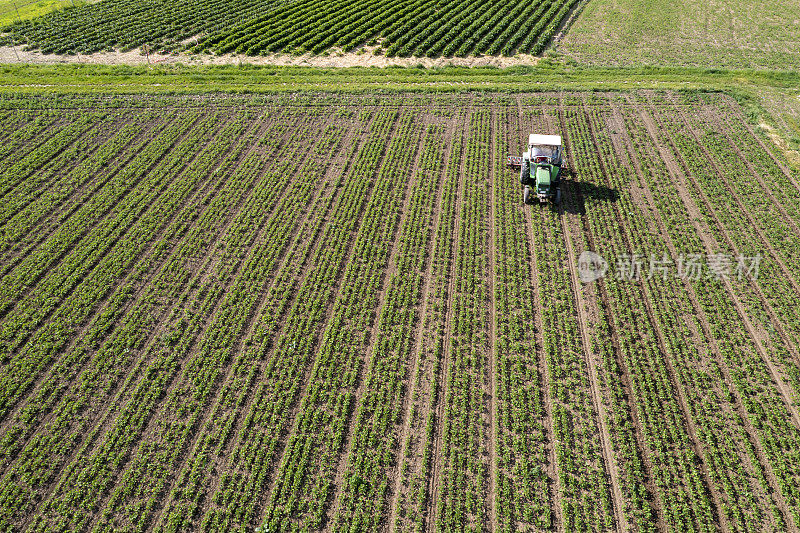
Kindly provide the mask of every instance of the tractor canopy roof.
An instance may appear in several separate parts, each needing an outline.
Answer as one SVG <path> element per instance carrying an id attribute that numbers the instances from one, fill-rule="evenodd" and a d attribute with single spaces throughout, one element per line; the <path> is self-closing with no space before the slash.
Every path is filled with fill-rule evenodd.
<path id="1" fill-rule="evenodd" d="M 529 139 L 529 146 L 540 145 L 558 147 L 562 146 L 562 141 L 561 136 L 557 135 L 550 135 L 530 134 Z"/>

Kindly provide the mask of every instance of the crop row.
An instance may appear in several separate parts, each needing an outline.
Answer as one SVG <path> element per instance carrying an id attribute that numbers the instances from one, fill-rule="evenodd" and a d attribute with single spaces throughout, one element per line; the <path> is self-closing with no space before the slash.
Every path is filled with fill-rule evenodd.
<path id="1" fill-rule="evenodd" d="M 377 311 L 385 301 L 386 271 L 397 252 L 396 237 L 405 200 L 411 183 L 402 173 L 412 165 L 419 143 L 419 131 L 411 114 L 402 112 L 374 182 L 372 198 L 365 208 L 368 214 L 352 244 L 351 257 L 341 276 L 341 290 L 330 311 L 330 320 L 321 338 L 307 388 L 301 402 L 280 466 L 276 473 L 276 481 L 266 512 L 268 528 L 290 529 L 288 520 L 297 520 L 297 527 L 318 528 L 330 503 L 335 498 L 334 490 L 348 481 L 338 481 L 342 470 L 338 467 L 348 449 L 352 426 L 350 419 L 363 387 L 358 385 L 365 371 L 364 355 L 375 340 L 375 323 Z M 292 479 L 300 481 L 289 484 Z"/>
<path id="2" fill-rule="evenodd" d="M 67 337 L 53 336 L 52 331 L 64 331 L 58 320 L 43 320 L 56 310 L 68 319 L 79 310 L 70 305 L 57 305 L 71 295 L 76 303 L 81 302 L 85 312 L 91 309 L 95 299 L 83 297 L 75 289 L 78 285 L 89 291 L 103 290 L 106 284 L 99 286 L 82 278 L 84 273 L 93 269 L 96 262 L 102 260 L 120 237 L 130 229 L 130 221 L 140 215 L 169 183 L 167 170 L 182 161 L 182 157 L 207 131 L 200 127 L 181 144 L 187 146 L 174 152 L 174 157 L 157 162 L 190 127 L 199 117 L 190 115 L 177 122 L 163 135 L 156 138 L 133 164 L 129 165 L 88 202 L 39 247 L 22 261 L 0 281 L 0 293 L 7 294 L 0 309 L 4 318 L 0 326 L 3 354 L 7 369 L 25 369 L 26 381 L 11 379 L 1 385 L 0 405 L 4 414 L 20 392 L 38 376 L 35 369 L 44 367 L 57 346 L 51 341 L 65 342 Z M 19 350 L 35 332 L 42 337 L 27 345 L 30 350 Z M 113 216 L 112 209 L 116 209 L 120 216 Z M 207 118 L 206 127 L 212 123 Z"/>
<path id="3" fill-rule="evenodd" d="M 116 48 L 130 50 L 146 44 L 169 49 L 180 48 L 180 42 L 191 37 L 229 27 L 239 21 L 251 19 L 275 6 L 274 0 L 261 0 L 254 2 L 247 0 L 207 0 L 200 2 L 188 0 L 180 0 L 166 4 L 157 0 L 149 0 L 134 4 L 121 0 L 113 0 L 102 4 L 91 4 L 71 9 L 56 11 L 34 20 L 17 22 L 9 26 L 15 39 L 22 39 L 46 53 L 89 53 Z"/>
<path id="4" fill-rule="evenodd" d="M 584 350 L 577 310 L 577 303 L 567 265 L 566 236 L 560 213 L 553 209 L 533 209 L 531 219 L 531 246 L 535 254 L 539 306 L 538 311 L 541 315 L 541 342 L 546 371 L 547 388 L 551 402 L 550 413 L 557 479 L 555 497 L 559 510 L 558 514 L 566 529 L 608 528 L 613 523 L 610 489 L 605 475 L 598 431 L 597 413 L 591 399 L 591 385 Z M 560 131 L 558 115 L 538 114 L 533 121 L 524 120 L 522 131 Z"/>
<path id="5" fill-rule="evenodd" d="M 277 237 L 287 235 L 309 204 L 299 201 L 292 186 L 296 174 L 280 172 L 280 165 L 264 172 L 265 161 L 262 155 L 254 152 L 247 156 L 233 176 L 231 190 L 238 196 L 244 194 L 237 202 L 222 196 L 210 206 L 221 211 L 234 204 L 238 212 L 227 222 L 220 244 L 206 259 L 209 270 L 200 279 L 197 289 L 198 295 L 214 295 L 203 318 L 188 312 L 172 320 L 165 341 L 174 345 L 178 362 L 167 381 L 171 383 L 152 406 L 136 406 L 143 412 L 153 411 L 156 415 L 132 437 L 138 440 L 137 452 L 118 478 L 99 523 L 108 528 L 120 522 L 131 522 L 140 530 L 153 526 L 175 480 L 174 472 L 182 467 L 181 458 L 194 449 L 196 435 L 207 423 L 210 412 L 218 412 L 218 395 L 233 369 L 245 335 L 265 293 L 263 288 L 274 273 L 289 243 Z M 299 157 L 306 139 L 304 135 L 296 135 L 287 147 L 291 152 L 286 157 Z M 329 148 L 335 137 L 333 132 L 327 132 L 314 150 Z M 184 392 L 188 390 L 195 391 L 188 399 Z M 312 151 L 309 157 L 320 154 Z"/>
<path id="6" fill-rule="evenodd" d="M 137 266 L 140 275 L 153 276 L 143 288 L 134 307 L 128 310 L 118 329 L 106 339 L 107 332 L 121 316 L 106 311 L 70 356 L 73 365 L 65 365 L 64 371 L 71 370 L 77 358 L 92 356 L 76 386 L 69 388 L 67 396 L 58 407 L 55 423 L 49 428 L 53 432 L 75 430 L 86 434 L 82 450 L 90 450 L 94 440 L 102 437 L 101 428 L 91 428 L 100 420 L 94 415 L 81 410 L 80 405 L 113 405 L 113 401 L 128 396 L 130 388 L 136 385 L 155 343 L 172 342 L 175 338 L 174 334 L 166 334 L 154 339 L 153 332 L 157 324 L 181 319 L 184 307 L 193 295 L 198 299 L 198 277 L 202 276 L 205 268 L 198 270 L 195 263 L 215 241 L 215 235 L 226 228 L 224 212 L 237 204 L 232 194 L 238 191 L 239 196 L 250 189 L 246 181 L 232 180 L 230 186 L 224 187 L 227 168 L 236 163 L 236 152 L 232 152 L 223 165 L 216 166 L 213 184 L 205 193 L 195 198 L 172 224 L 152 256 Z M 250 158 L 249 163 L 242 165 L 241 177 L 251 180 L 259 168 L 257 159 Z M 80 440 L 69 446 L 55 440 L 47 446 L 59 446 L 53 455 L 74 454 L 75 446 L 82 444 Z M 102 339 L 106 340 L 96 353 L 93 345 Z M 271 133 L 281 138 L 281 128 L 272 128 Z M 129 287 L 123 298 L 130 297 L 135 287 Z M 235 256 L 241 248 L 235 247 L 230 252 Z M 159 267 L 159 262 L 168 259 L 167 263 Z M 258 205 L 256 212 L 266 207 Z M 75 420 L 75 412 L 82 414 Z M 216 196 L 222 187 L 221 197 Z M 196 169 L 204 168 L 201 163 Z"/>
<path id="7" fill-rule="evenodd" d="M 752 323 L 755 317 L 764 317 L 776 327 L 782 326 L 765 308 L 766 300 L 757 297 L 759 291 L 776 296 L 776 284 L 785 283 L 785 279 L 777 279 L 775 274 L 768 278 L 764 273 L 765 269 L 776 268 L 773 264 L 760 271 L 754 290 L 746 290 L 746 278 L 730 285 L 723 297 L 742 302 L 729 319 L 718 321 L 724 324 L 733 324 L 738 319 L 738 335 L 749 334 L 750 338 L 742 342 L 749 347 L 742 356 L 742 349 L 735 344 L 730 348 L 725 347 L 726 339 L 717 339 L 725 357 L 742 357 L 741 364 L 730 366 L 732 378 L 737 382 L 747 376 L 752 380 L 747 389 L 741 392 L 742 400 L 756 429 L 767 430 L 772 434 L 767 441 L 767 435 L 761 435 L 764 452 L 769 456 L 792 440 L 797 438 L 800 431 L 796 414 L 792 418 L 792 397 L 787 395 L 785 379 L 789 378 L 796 383 L 796 362 L 788 351 L 792 347 L 781 335 L 771 342 L 766 343 L 740 325 L 744 321 Z M 763 247 L 754 245 L 751 232 L 747 243 L 743 234 L 731 226 L 734 219 L 744 216 L 729 207 L 736 202 L 726 204 L 725 209 L 713 208 L 715 201 L 703 189 L 715 183 L 714 194 L 727 194 L 719 188 L 720 176 L 711 174 L 711 168 L 697 164 L 703 151 L 694 138 L 687 135 L 686 123 L 679 122 L 680 112 L 675 116 L 661 115 L 660 123 L 671 135 L 669 142 L 673 143 L 675 153 L 692 171 L 694 178 L 689 189 L 696 204 L 708 206 L 704 218 L 705 232 L 712 236 L 717 244 L 733 255 L 738 251 L 747 254 L 763 253 Z M 772 465 L 778 482 L 783 490 L 788 510 L 797 522 L 798 493 L 795 487 L 796 471 L 788 465 L 796 463 L 792 459 L 788 463 L 778 462 Z M 757 408 L 753 396 L 757 390 L 758 396 L 778 392 L 778 396 L 765 397 Z M 778 522 L 791 520 L 791 516 L 783 516 Z M 780 434 L 780 445 L 771 440 Z M 719 327 L 715 321 L 710 321 L 711 327 Z M 786 368 L 785 373 L 776 370 L 780 367 Z M 761 416 L 753 416 L 753 408 Z M 717 305 L 721 298 L 715 294 Z M 766 265 L 767 259 L 761 265 Z"/>
<path id="8" fill-rule="evenodd" d="M 348 256 L 348 244 L 359 229 L 361 216 L 371 194 L 370 181 L 379 164 L 396 115 L 388 110 L 378 114 L 369 125 L 369 140 L 346 147 L 347 166 L 328 178 L 334 181 L 298 234 L 297 243 L 275 280 L 265 301 L 266 305 L 258 320 L 242 357 L 237 363 L 234 375 L 239 386 L 258 377 L 254 391 L 238 388 L 226 391 L 226 398 L 236 395 L 243 406 L 241 423 L 231 417 L 227 430 L 232 442 L 224 443 L 227 468 L 222 474 L 219 486 L 204 502 L 207 510 L 199 517 L 201 528 L 231 528 L 236 524 L 255 528 L 266 498 L 256 498 L 254 494 L 266 491 L 274 479 L 274 469 L 284 445 L 286 431 L 292 420 L 285 415 L 296 406 L 308 376 L 308 368 L 318 341 L 314 338 L 326 319 L 330 302 L 338 291 L 337 282 Z M 258 374 L 252 375 L 249 362 L 261 359 L 265 361 L 256 367 Z M 305 269 L 306 264 L 321 267 Z"/>
<path id="9" fill-rule="evenodd" d="M 491 109 L 477 107 L 465 122 L 468 133 L 465 143 L 462 194 L 463 208 L 460 213 L 459 230 L 454 267 L 450 314 L 448 353 L 446 359 L 441 437 L 435 458 L 437 464 L 434 501 L 435 525 L 437 530 L 451 530 L 455 527 L 477 527 L 488 522 L 486 502 L 488 496 L 490 468 L 486 457 L 490 436 L 489 423 L 485 411 L 489 373 L 489 302 L 491 298 L 487 276 L 489 261 L 489 227 L 488 176 L 485 171 L 490 163 Z"/>
<path id="10" fill-rule="evenodd" d="M 46 240 L 90 198 L 99 192 L 116 171 L 132 159 L 144 144 L 144 138 L 155 136 L 164 125 L 156 116 L 148 114 L 145 118 L 146 124 L 136 123 L 122 125 L 112 137 L 92 154 L 64 175 L 56 187 L 49 187 L 37 194 L 35 200 L 28 203 L 22 201 L 15 211 L 9 210 L 6 226 L 7 230 L 0 238 L 0 247 L 6 259 L 0 271 L 4 274 Z"/>
<path id="11" fill-rule="evenodd" d="M 179 210 L 185 200 L 189 198 L 207 172 L 203 167 L 209 160 L 201 159 L 185 170 L 185 182 L 179 187 L 173 187 L 155 204 L 159 208 L 152 208 L 152 199 L 139 203 L 137 197 L 160 193 L 159 183 L 168 184 L 170 176 L 175 176 L 182 167 L 173 166 L 185 159 L 182 151 L 177 149 L 172 153 L 174 158 L 165 158 L 162 166 L 155 166 L 148 176 L 152 181 L 144 181 L 117 205 L 131 205 L 128 216 L 136 216 L 134 206 L 140 205 L 149 207 L 133 223 L 123 224 L 124 231 L 118 238 L 104 241 L 112 249 L 98 258 L 98 263 L 81 283 L 65 292 L 65 302 L 48 321 L 46 328 L 36 334 L 46 339 L 53 338 L 58 342 L 41 342 L 34 336 L 25 351 L 26 358 L 17 364 L 42 366 L 44 360 L 54 359 L 58 363 L 50 375 L 49 387 L 36 389 L 39 400 L 42 394 L 58 402 L 61 398 L 61 390 L 66 384 L 60 381 L 63 372 L 74 372 L 75 357 L 85 357 L 88 346 L 71 346 L 69 335 L 54 334 L 53 331 L 66 331 L 70 328 L 76 329 L 87 319 L 104 296 L 110 294 L 110 307 L 103 312 L 109 312 L 130 297 L 131 286 L 118 286 L 116 281 L 132 268 L 143 266 L 144 262 L 136 263 L 150 246 L 156 246 L 155 252 L 164 252 L 165 246 L 158 246 L 159 227 L 171 223 L 170 210 Z M 7 431 L 2 441 L 12 447 L 6 450 L 11 455 L 24 441 L 19 437 L 34 428 L 23 422 L 34 422 L 38 416 L 52 416 L 45 408 L 46 402 L 30 402 L 21 414 L 22 424 Z M 42 442 L 36 443 L 43 436 L 49 439 L 52 435 L 40 434 L 25 446 L 23 454 L 32 453 L 31 460 L 35 460 L 36 455 L 43 452 Z M 89 233 L 72 252 L 80 257 L 82 248 L 96 249 L 97 245 L 92 242 L 94 233 Z M 196 128 L 200 136 L 211 135 L 215 130 L 211 120 L 205 122 L 205 127 Z M 171 131 L 177 133 L 193 124 L 197 118 L 189 115 L 188 120 L 179 120 L 180 127 Z M 146 166 L 149 156 L 157 156 L 158 152 L 144 150 L 142 161 Z M 164 145 L 154 143 L 155 150 L 163 150 L 175 141 L 171 140 Z M 73 363 L 67 366 L 59 358 L 65 348 L 69 351 L 62 356 Z M 189 136 L 181 140 L 192 147 L 194 143 Z M 22 392 L 21 382 L 14 390 Z M 137 169 L 136 164 L 124 168 Z M 80 216 L 77 212 L 69 222 Z M 44 283 L 53 278 L 46 277 Z"/>
<path id="12" fill-rule="evenodd" d="M 649 472 L 660 497 L 665 520 L 688 528 L 708 526 L 714 519 L 707 481 L 698 475 L 696 464 L 704 460 L 697 449 L 693 426 L 686 422 L 685 386 L 676 375 L 673 360 L 684 347 L 675 337 L 662 335 L 668 318 L 680 311 L 671 308 L 676 304 L 665 296 L 676 289 L 671 287 L 664 291 L 664 285 L 676 281 L 671 279 L 659 285 L 654 280 L 662 281 L 660 277 L 640 284 L 624 279 L 609 279 L 604 285 L 613 319 L 611 326 L 619 337 L 618 349 L 621 363 L 629 375 L 637 417 L 641 428 L 646 456 L 653 465 Z M 636 219 L 636 208 L 628 195 L 620 194 L 617 207 L 601 204 L 592 213 L 597 219 L 590 218 L 599 253 L 607 257 L 621 257 L 630 250 L 646 250 L 660 258 L 664 252 L 663 245 L 639 232 L 626 230 Z M 593 126 L 583 117 L 578 115 L 568 122 L 575 125 L 571 137 L 579 163 L 592 182 L 616 188 L 620 185 L 612 175 L 605 183 L 600 180 L 605 168 L 619 168 L 614 155 Z M 584 155 L 595 153 L 594 146 L 604 151 L 596 160 Z M 610 231 L 619 226 L 618 220 L 623 220 L 623 231 Z"/>
<path id="13" fill-rule="evenodd" d="M 331 201 L 319 201 L 309 204 L 306 200 L 313 189 L 327 179 L 323 155 L 342 147 L 344 127 L 327 125 L 312 150 L 306 150 L 307 158 L 299 167 L 296 159 L 305 157 L 298 151 L 271 167 L 262 179 L 263 184 L 249 202 L 255 207 L 266 205 L 275 191 L 274 182 L 285 192 L 275 205 L 275 215 L 261 222 L 258 217 L 239 217 L 232 226 L 237 233 L 246 234 L 264 224 L 264 234 L 281 244 L 272 260 L 273 281 L 260 290 L 262 301 L 254 319 L 233 359 L 225 382 L 221 384 L 208 416 L 198 426 L 199 435 L 195 439 L 190 460 L 180 468 L 179 482 L 170 493 L 163 496 L 168 500 L 155 528 L 171 530 L 195 527 L 200 519 L 207 525 L 210 516 L 229 521 L 252 522 L 255 502 L 250 499 L 239 499 L 246 493 L 236 492 L 228 485 L 224 491 L 226 497 L 237 497 L 236 514 L 223 515 L 210 513 L 203 519 L 202 508 L 211 508 L 219 495 L 210 493 L 205 481 L 215 463 L 228 466 L 233 449 L 238 445 L 240 436 L 250 428 L 253 412 L 249 411 L 254 391 L 268 358 L 269 343 L 279 334 L 283 316 L 292 304 L 297 294 L 292 288 L 297 273 L 313 251 L 322 229 L 325 215 L 332 206 Z M 282 241 L 277 235 L 292 237 Z M 264 482 L 256 477 L 253 482 Z"/>

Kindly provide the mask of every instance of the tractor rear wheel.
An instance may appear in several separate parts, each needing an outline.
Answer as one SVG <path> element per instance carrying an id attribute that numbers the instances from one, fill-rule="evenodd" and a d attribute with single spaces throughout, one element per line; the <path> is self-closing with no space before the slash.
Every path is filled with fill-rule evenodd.
<path id="1" fill-rule="evenodd" d="M 530 202 L 530 195 L 531 191 L 530 187 L 526 186 L 525 186 L 523 194 L 523 203 L 527 206 Z"/>
<path id="2" fill-rule="evenodd" d="M 558 189 L 556 189 L 556 193 L 555 195 L 554 202 L 556 205 L 560 204 L 561 198 L 561 192 L 560 188 Z"/>

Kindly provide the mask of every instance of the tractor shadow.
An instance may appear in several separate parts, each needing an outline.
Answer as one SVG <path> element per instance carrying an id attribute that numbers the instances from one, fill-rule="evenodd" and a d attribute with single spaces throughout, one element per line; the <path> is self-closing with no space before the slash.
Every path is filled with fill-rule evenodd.
<path id="1" fill-rule="evenodd" d="M 566 179 L 561 183 L 562 193 L 564 197 L 562 201 L 564 212 L 569 214 L 584 215 L 586 212 L 586 206 L 599 202 L 608 202 L 613 203 L 619 200 L 619 193 L 616 189 L 591 183 L 574 181 L 570 179 Z"/>

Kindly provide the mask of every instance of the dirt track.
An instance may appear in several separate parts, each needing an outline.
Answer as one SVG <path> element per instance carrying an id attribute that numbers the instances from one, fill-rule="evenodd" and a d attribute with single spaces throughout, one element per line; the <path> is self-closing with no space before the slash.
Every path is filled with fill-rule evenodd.
<path id="1" fill-rule="evenodd" d="M 393 66 L 414 67 L 422 65 L 427 68 L 451 66 L 473 67 L 490 66 L 503 68 L 524 65 L 533 65 L 540 59 L 536 56 L 522 55 L 510 57 L 492 56 L 459 58 L 397 57 L 390 58 L 380 55 L 373 55 L 370 51 L 345 53 L 333 51 L 327 56 L 306 54 L 302 55 L 276 54 L 268 56 L 256 57 L 235 55 L 179 54 L 167 55 L 150 53 L 149 57 L 138 50 L 127 52 L 100 52 L 89 55 L 71 55 L 43 54 L 38 51 L 26 51 L 21 47 L 2 46 L 0 50 L 0 63 L 53 64 L 80 63 L 85 64 L 118 65 L 235 65 L 243 64 L 275 66 L 304 66 L 325 68 L 332 67 L 388 67 Z"/>

